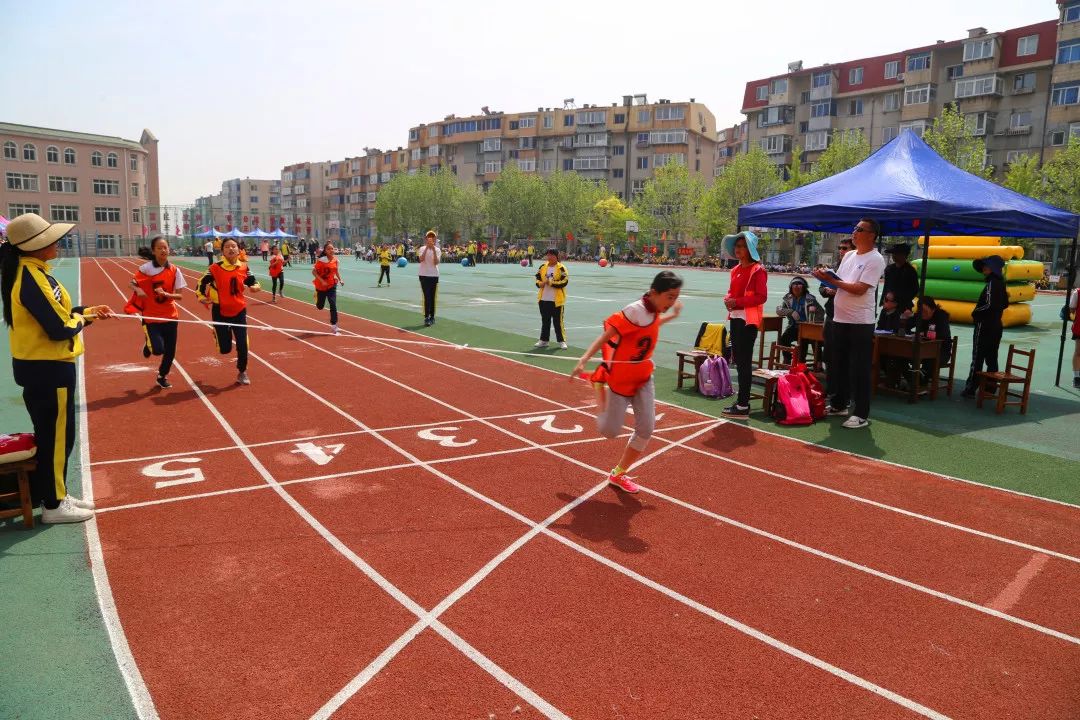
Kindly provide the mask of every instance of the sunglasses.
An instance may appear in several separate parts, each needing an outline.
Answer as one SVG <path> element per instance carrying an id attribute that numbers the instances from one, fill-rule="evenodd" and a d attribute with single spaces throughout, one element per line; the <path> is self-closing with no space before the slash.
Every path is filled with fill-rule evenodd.
<path id="1" fill-rule="evenodd" d="M 856 226 L 853 230 L 853 232 L 872 232 L 872 228 L 869 228 L 861 226 Z"/>

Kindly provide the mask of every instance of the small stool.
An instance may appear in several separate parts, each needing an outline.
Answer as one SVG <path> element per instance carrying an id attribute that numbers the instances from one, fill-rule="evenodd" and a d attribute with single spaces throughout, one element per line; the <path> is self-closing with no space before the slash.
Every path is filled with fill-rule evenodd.
<path id="1" fill-rule="evenodd" d="M 36 459 L 30 459 L 0 464 L 0 475 L 8 475 L 13 474 L 17 475 L 18 490 L 13 492 L 0 493 L 0 501 L 19 499 L 21 507 L 17 509 L 7 510 L 0 510 L 0 518 L 16 517 L 22 515 L 25 529 L 32 529 L 34 525 L 33 510 L 31 499 L 29 477 L 30 473 L 36 469 Z"/>
<path id="2" fill-rule="evenodd" d="M 695 387 L 696 387 L 698 372 L 701 366 L 709 356 L 705 351 L 699 350 L 681 350 L 676 352 L 678 359 L 677 389 L 682 389 L 684 380 L 693 380 Z M 694 369 L 693 373 L 687 372 L 685 368 L 688 362 L 693 362 Z"/>

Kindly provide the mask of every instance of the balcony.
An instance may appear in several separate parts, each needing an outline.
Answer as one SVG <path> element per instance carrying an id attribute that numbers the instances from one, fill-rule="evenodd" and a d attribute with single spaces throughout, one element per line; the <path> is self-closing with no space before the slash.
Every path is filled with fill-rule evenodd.
<path id="1" fill-rule="evenodd" d="M 1019 125 L 1017 126 L 1011 126 L 1007 128 L 1004 128 L 993 133 L 996 136 L 1021 136 L 1030 135 L 1032 131 L 1032 125 Z"/>
<path id="2" fill-rule="evenodd" d="M 834 117 L 830 115 L 815 117 L 809 119 L 807 128 L 809 132 L 824 130 L 827 130 L 831 128 L 833 123 Z"/>
<path id="3" fill-rule="evenodd" d="M 832 81 L 828 85 L 812 87 L 810 91 L 810 100 L 813 101 L 829 99 L 833 97 L 834 91 Z"/>

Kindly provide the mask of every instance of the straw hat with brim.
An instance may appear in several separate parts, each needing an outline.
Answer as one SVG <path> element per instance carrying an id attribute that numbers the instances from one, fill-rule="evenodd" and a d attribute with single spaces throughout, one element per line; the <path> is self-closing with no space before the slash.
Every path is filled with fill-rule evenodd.
<path id="1" fill-rule="evenodd" d="M 425 237 L 437 237 L 437 233 L 433 230 L 430 230 L 426 232 Z"/>
<path id="2" fill-rule="evenodd" d="M 722 241 L 722 247 L 725 253 L 733 257 L 735 256 L 735 243 L 739 237 L 745 238 L 747 248 L 751 258 L 755 261 L 760 262 L 760 257 L 757 249 L 758 239 L 754 233 L 749 231 L 743 231 L 737 234 L 725 236 Z"/>
<path id="3" fill-rule="evenodd" d="M 74 223 L 50 223 L 40 216 L 33 213 L 26 213 L 11 220 L 7 227 L 6 233 L 9 243 L 24 253 L 31 252 L 45 248 L 55 243 L 74 228 Z"/>

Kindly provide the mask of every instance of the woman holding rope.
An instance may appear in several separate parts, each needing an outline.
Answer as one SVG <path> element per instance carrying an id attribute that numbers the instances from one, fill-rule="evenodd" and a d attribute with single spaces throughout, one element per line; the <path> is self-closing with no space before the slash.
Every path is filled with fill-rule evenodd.
<path id="1" fill-rule="evenodd" d="M 317 310 L 323 310 L 325 305 L 329 302 L 331 332 L 335 335 L 339 334 L 338 325 L 338 316 L 336 304 L 336 287 L 343 284 L 339 272 L 335 248 L 332 242 L 327 241 L 319 257 L 314 263 L 312 272 L 316 295 L 316 306 Z"/>
<path id="2" fill-rule="evenodd" d="M 83 522 L 93 517 L 94 504 L 68 494 L 66 484 L 67 461 L 74 444 L 75 432 L 74 401 L 76 381 L 76 358 L 83 353 L 82 330 L 95 318 L 109 318 L 112 312 L 108 305 L 74 306 L 66 289 L 51 275 L 48 262 L 58 256 L 58 241 L 75 226 L 69 223 L 50 223 L 35 213 L 27 213 L 13 219 L 7 227 L 8 242 L 0 244 L 0 292 L 2 296 L 4 321 L 8 327 L 14 381 L 23 388 L 23 400 L 34 429 L 37 464 L 31 475 L 31 503 L 44 505 L 41 521 L 46 524 Z"/>
<path id="3" fill-rule="evenodd" d="M 230 354 L 235 337 L 237 353 L 237 384 L 249 385 L 250 381 L 246 371 L 248 360 L 248 350 L 245 287 L 250 287 L 254 292 L 261 289 L 246 265 L 238 261 L 240 249 L 235 239 L 227 238 L 222 243 L 223 260 L 210 266 L 199 281 L 197 292 L 200 302 L 211 307 L 217 349 L 223 354 Z"/>
<path id="4" fill-rule="evenodd" d="M 170 249 L 167 239 L 161 233 L 150 237 L 150 246 L 138 248 L 138 255 L 148 261 L 139 267 L 130 283 L 133 289 L 133 295 L 124 309 L 126 313 L 141 315 L 144 340 L 141 350 L 144 358 L 148 358 L 152 355 L 161 357 L 156 383 L 162 389 L 172 388 L 167 378 L 175 356 L 179 313 L 175 302 L 182 299 L 182 291 L 186 286 L 183 274 L 168 261 Z"/>

